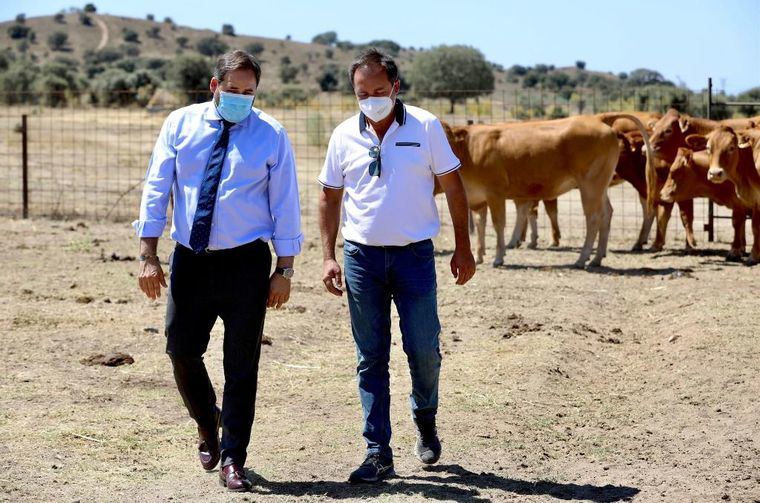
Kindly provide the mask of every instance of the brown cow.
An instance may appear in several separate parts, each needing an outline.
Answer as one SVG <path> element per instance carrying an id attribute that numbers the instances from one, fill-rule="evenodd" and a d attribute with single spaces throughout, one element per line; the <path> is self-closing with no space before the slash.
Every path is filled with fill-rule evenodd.
<path id="1" fill-rule="evenodd" d="M 721 122 L 688 116 L 680 113 L 674 109 L 670 109 L 655 125 L 650 140 L 652 146 L 653 161 L 651 165 L 654 171 L 646 175 L 653 180 L 657 179 L 658 183 L 651 185 L 648 189 L 648 205 L 653 209 L 658 202 L 657 198 L 669 170 L 677 155 L 679 147 L 687 147 L 686 138 L 689 134 L 707 134 L 714 129 L 722 125 L 733 125 L 734 127 L 749 128 L 756 126 L 756 121 L 752 119 L 730 119 Z M 658 224 L 657 235 L 652 249 L 657 252 L 664 247 L 667 224 L 674 205 L 660 201 L 657 208 Z M 696 247 L 693 229 L 693 200 L 686 200 L 678 202 L 682 222 L 686 231 L 686 249 L 692 249 Z"/>
<path id="2" fill-rule="evenodd" d="M 760 262 L 760 131 L 754 132 L 746 132 L 740 136 L 730 127 L 721 126 L 706 136 L 700 135 L 690 135 L 686 141 L 694 148 L 706 146 L 709 159 L 708 179 L 714 183 L 722 183 L 729 180 L 735 184 L 737 195 L 742 202 L 753 210 L 752 222 L 753 244 L 748 264 L 752 265 Z"/>
<path id="3" fill-rule="evenodd" d="M 663 115 L 656 112 L 629 112 L 624 116 L 614 113 L 615 119 L 608 124 L 616 131 L 621 139 L 619 159 L 612 185 L 627 181 L 633 185 L 639 193 L 643 212 L 645 216 L 639 238 L 632 249 L 640 250 L 646 242 L 655 216 L 649 217 L 646 207 L 645 153 L 641 149 L 644 143 L 640 132 L 635 122 L 628 117 L 632 116 L 645 124 L 648 132 Z M 529 223 L 531 230 L 531 241 L 527 248 L 537 248 L 537 212 L 538 200 L 533 201 L 515 201 L 516 218 L 512 236 L 505 248 L 510 249 L 519 247 L 526 237 L 526 230 Z M 558 247 L 561 234 L 559 227 L 557 200 L 544 201 L 545 211 L 549 217 L 552 231 L 552 247 Z M 475 216 L 478 235 L 478 251 L 477 262 L 482 263 L 485 244 L 486 207 L 482 205 Z M 501 123 L 493 124 L 497 126 L 512 127 L 528 124 L 556 124 L 557 120 L 535 120 L 529 121 Z M 610 113 L 601 113 L 593 116 L 601 120 L 606 120 Z M 472 125 L 471 120 L 467 125 Z"/>
<path id="4" fill-rule="evenodd" d="M 732 221 L 734 232 L 734 238 L 726 260 L 731 261 L 740 261 L 744 255 L 746 246 L 745 227 L 746 217 L 750 210 L 737 196 L 734 184 L 730 181 L 720 184 L 711 183 L 708 179 L 709 157 L 706 151 L 694 152 L 690 149 L 680 148 L 676 158 L 670 169 L 667 179 L 660 193 L 660 199 L 668 203 L 673 203 L 685 199 L 691 199 L 699 197 L 708 197 L 716 203 L 732 209 Z"/>
<path id="5" fill-rule="evenodd" d="M 576 266 L 583 267 L 590 257 L 597 234 L 599 238 L 596 254 L 590 265 L 599 265 L 606 252 L 612 209 L 607 193 L 619 153 L 617 135 L 607 124 L 626 114 L 608 114 L 602 119 L 595 117 L 576 117 L 549 122 L 521 124 L 507 127 L 478 125 L 460 127 L 444 125 L 452 148 L 462 163 L 461 174 L 468 196 L 478 200 L 486 199 L 497 235 L 497 247 L 494 265 L 502 265 L 505 250 L 504 235 L 504 199 L 513 199 L 526 201 L 554 199 L 573 188 L 579 188 L 586 219 L 586 239 Z M 641 126 L 642 134 L 647 135 L 637 118 L 630 117 Z"/>
<path id="6" fill-rule="evenodd" d="M 618 134 L 620 145 L 620 155 L 613 180 L 611 185 L 616 185 L 624 180 L 632 184 L 639 193 L 643 212 L 645 216 L 638 240 L 632 250 L 641 250 L 646 242 L 654 219 L 654 214 L 647 211 L 646 201 L 645 154 L 641 149 L 644 143 L 636 123 L 628 117 L 624 116 L 616 119 L 609 124 Z M 517 247 L 525 238 L 525 232 L 528 221 L 531 227 L 531 242 L 528 248 L 536 248 L 537 234 L 536 214 L 538 201 L 521 203 L 515 202 L 517 210 L 517 217 L 512 237 L 507 245 L 508 249 Z M 552 230 L 552 247 L 559 247 L 560 232 L 557 219 L 557 201 L 544 201 L 545 210 L 550 219 Z M 627 115 L 635 117 L 644 124 L 648 132 L 663 115 L 656 112 L 627 112 Z M 603 121 L 610 114 L 601 112 L 593 116 Z M 548 121 L 533 121 L 536 123 Z"/>

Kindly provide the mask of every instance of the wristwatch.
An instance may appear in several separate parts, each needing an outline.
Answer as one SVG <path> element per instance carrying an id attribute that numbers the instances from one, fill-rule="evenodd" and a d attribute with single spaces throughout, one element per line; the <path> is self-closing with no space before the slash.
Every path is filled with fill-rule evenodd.
<path id="1" fill-rule="evenodd" d="M 295 272 L 293 268 L 289 267 L 276 267 L 274 271 L 276 273 L 281 275 L 285 278 L 290 280 L 293 276 Z"/>

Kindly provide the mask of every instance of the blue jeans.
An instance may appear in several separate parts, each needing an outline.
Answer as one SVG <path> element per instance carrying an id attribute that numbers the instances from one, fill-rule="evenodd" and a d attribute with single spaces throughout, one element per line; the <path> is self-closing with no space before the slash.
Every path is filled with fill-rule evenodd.
<path id="1" fill-rule="evenodd" d="M 392 458 L 390 413 L 389 364 L 391 341 L 391 299 L 395 303 L 399 316 L 403 347 L 408 359 L 412 384 L 410 403 L 414 418 L 423 419 L 435 417 L 438 405 L 438 388 L 441 359 L 439 348 L 440 325 L 437 312 L 435 265 L 432 240 L 425 240 L 405 246 L 369 246 L 347 241 L 344 245 L 344 261 L 345 281 L 353 335 L 356 344 L 358 361 L 357 371 L 359 392 L 363 410 L 364 424 L 363 435 L 366 441 L 368 453 L 377 453 L 387 458 Z"/>

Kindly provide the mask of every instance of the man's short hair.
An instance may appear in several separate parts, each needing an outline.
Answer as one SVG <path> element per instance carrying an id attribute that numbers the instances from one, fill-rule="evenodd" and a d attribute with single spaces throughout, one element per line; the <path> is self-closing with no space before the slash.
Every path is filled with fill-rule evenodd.
<path id="1" fill-rule="evenodd" d="M 399 73 L 398 68 L 393 58 L 384 52 L 374 47 L 366 50 L 358 56 L 358 58 L 349 66 L 349 77 L 352 88 L 354 83 L 354 75 L 357 69 L 364 66 L 370 66 L 377 65 L 384 69 L 390 82 L 395 83 L 399 78 Z"/>
<path id="2" fill-rule="evenodd" d="M 218 81 L 222 82 L 228 72 L 239 70 L 249 70 L 254 72 L 257 85 L 260 83 L 261 69 L 260 65 L 254 56 L 242 50 L 234 50 L 221 55 L 218 59 L 214 71 L 214 75 Z"/>

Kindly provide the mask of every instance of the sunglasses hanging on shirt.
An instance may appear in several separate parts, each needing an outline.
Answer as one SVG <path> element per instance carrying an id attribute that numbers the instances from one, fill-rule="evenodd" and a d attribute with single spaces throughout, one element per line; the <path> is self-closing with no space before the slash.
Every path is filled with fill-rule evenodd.
<path id="1" fill-rule="evenodd" d="M 370 176 L 380 176 L 381 168 L 380 145 L 373 145 L 369 150 L 368 154 L 373 160 L 369 165 L 369 172 Z"/>

